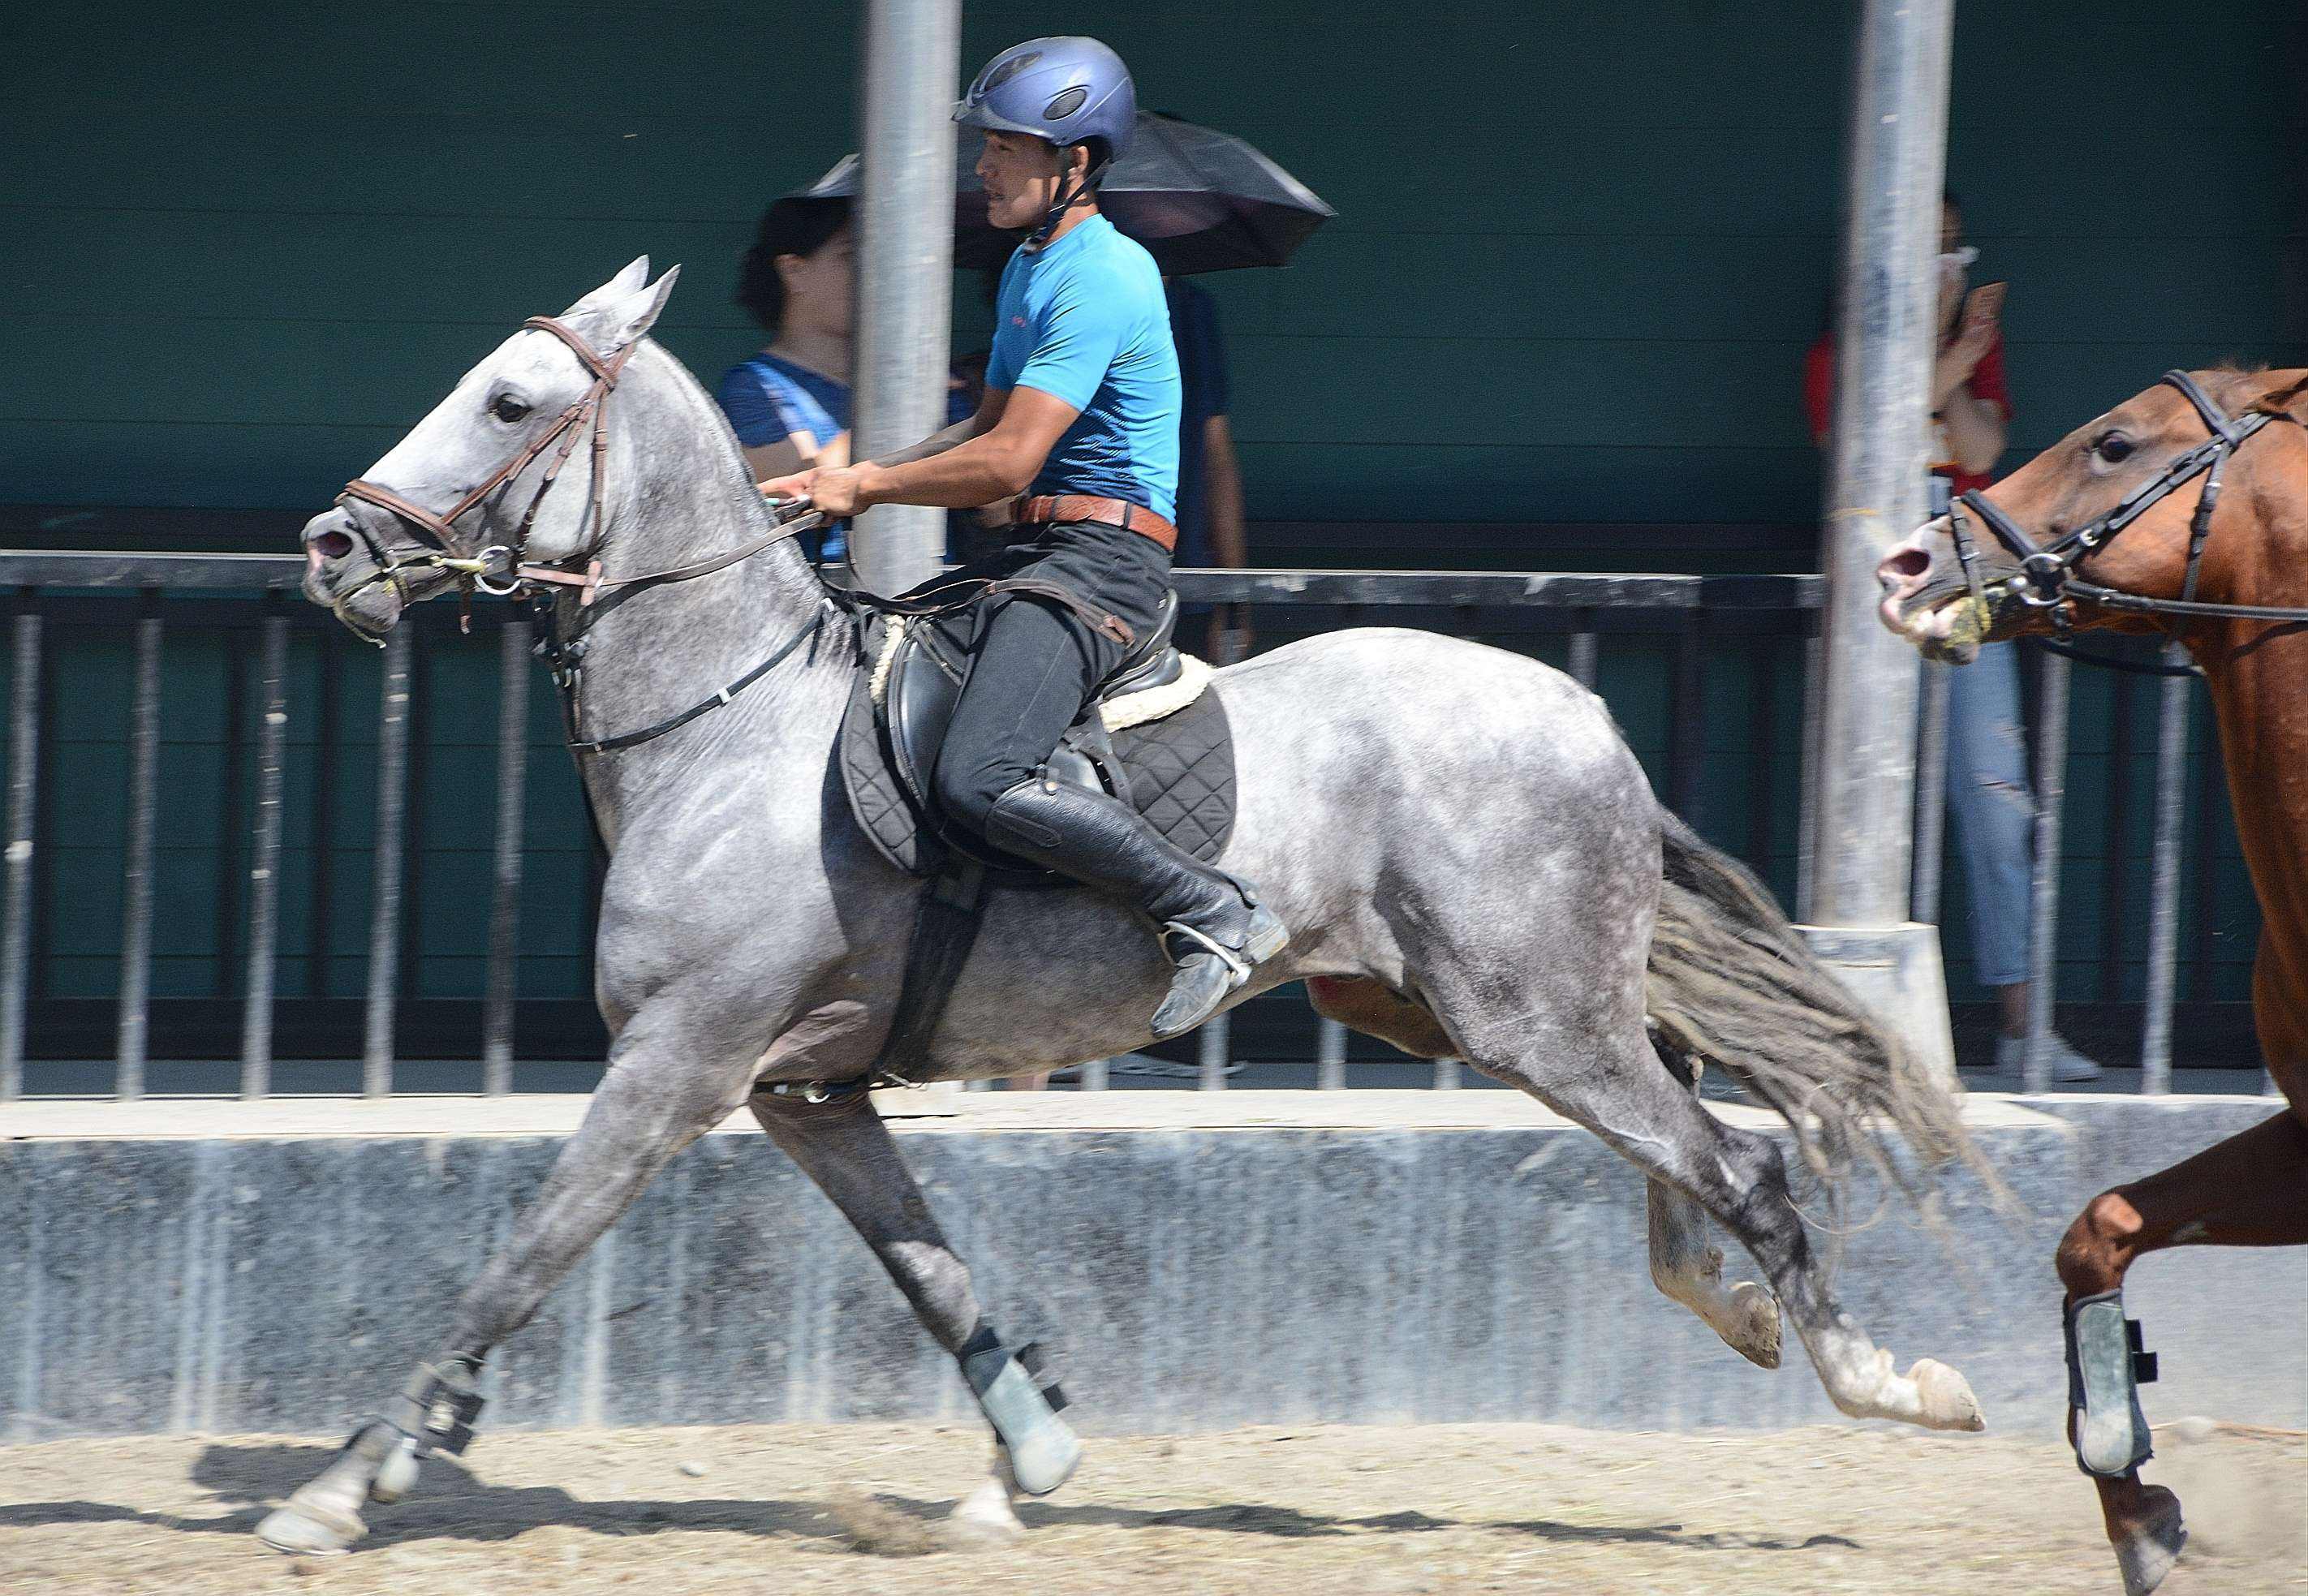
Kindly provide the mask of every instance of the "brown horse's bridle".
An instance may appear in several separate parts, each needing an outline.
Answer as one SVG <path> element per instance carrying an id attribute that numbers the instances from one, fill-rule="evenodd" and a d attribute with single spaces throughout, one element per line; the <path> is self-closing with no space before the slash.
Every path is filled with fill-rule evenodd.
<path id="1" fill-rule="evenodd" d="M 1950 534 L 1971 598 L 1985 604 L 1986 592 L 1978 571 L 1978 552 L 1962 511 L 1974 513 L 2018 562 L 2018 570 L 2001 585 L 2029 607 L 2045 610 L 2057 632 L 2067 633 L 2073 603 L 2079 598 L 2114 611 L 2184 618 L 2235 619 L 2287 622 L 2308 622 L 2308 609 L 2209 603 L 2195 599 L 2199 570 L 2230 456 L 2278 415 L 2264 409 L 2231 418 L 2184 372 L 2174 370 L 2158 380 L 2184 395 L 2208 428 L 2209 438 L 2175 459 L 2157 475 L 2126 495 L 2106 515 L 2051 542 L 2039 544 L 2022 532 L 1993 502 L 1976 490 L 1961 494 L 1949 511 Z M 2204 480 L 2192 520 L 2181 597 L 2168 600 L 2117 590 L 2081 578 L 2080 562 L 2105 547 L 2154 505 L 2200 474 Z"/>

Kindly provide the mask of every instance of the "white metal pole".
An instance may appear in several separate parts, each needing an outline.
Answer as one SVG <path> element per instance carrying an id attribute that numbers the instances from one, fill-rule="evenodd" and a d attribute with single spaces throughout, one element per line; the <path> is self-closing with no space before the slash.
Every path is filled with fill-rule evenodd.
<path id="1" fill-rule="evenodd" d="M 910 445 L 943 425 L 949 364 L 955 129 L 950 118 L 958 92 L 960 0 L 868 0 L 865 14 L 860 139 L 862 167 L 857 209 L 857 383 L 853 454 L 864 459 Z M 852 559 L 861 585 L 883 594 L 900 592 L 933 576 L 943 555 L 945 511 L 927 507 L 883 505 L 857 519 Z"/>
<path id="2" fill-rule="evenodd" d="M 1878 623 L 1875 569 L 1884 553 L 1925 519 L 1929 382 L 1937 319 L 1935 254 L 1943 168 L 1953 0 L 1867 0 L 1861 17 L 1855 62 L 1833 448 L 1821 542 L 1826 586 L 1815 762 L 1807 775 L 1814 813 L 1805 883 L 1815 948 L 1921 1053 L 1951 1071 L 1952 1058 L 1936 931 L 1909 922 L 1919 662 L 1913 649 Z"/>

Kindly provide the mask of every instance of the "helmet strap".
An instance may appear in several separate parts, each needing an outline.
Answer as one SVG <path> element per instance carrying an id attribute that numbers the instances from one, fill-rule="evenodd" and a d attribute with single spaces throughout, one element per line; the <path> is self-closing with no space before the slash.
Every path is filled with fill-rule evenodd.
<path id="1" fill-rule="evenodd" d="M 1095 186 L 1111 163 L 1110 158 L 1090 165 L 1078 182 L 1062 184 L 1059 194 L 1047 211 L 1042 224 L 1026 237 L 1021 246 L 1029 250 L 1038 250 L 1045 246 L 1062 223 L 1066 213 L 1087 196 L 1094 199 Z"/>

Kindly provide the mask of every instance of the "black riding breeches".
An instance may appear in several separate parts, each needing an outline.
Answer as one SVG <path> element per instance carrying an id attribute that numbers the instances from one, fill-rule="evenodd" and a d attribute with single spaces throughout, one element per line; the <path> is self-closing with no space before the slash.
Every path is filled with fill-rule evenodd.
<path id="1" fill-rule="evenodd" d="M 981 605 L 973 634 L 968 674 L 943 742 L 934 778 L 936 801 L 944 813 L 977 832 L 1000 794 L 1032 777 L 1100 685 L 1118 667 L 1130 648 L 1067 605 L 1031 595 L 1003 593 Z M 1149 537 L 1101 523 L 1075 521 L 1046 528 L 1038 539 L 994 563 L 1000 575 L 1061 584 L 1092 606 L 1118 616 L 1141 640 L 1157 622 L 1169 584 L 1169 555 Z"/>

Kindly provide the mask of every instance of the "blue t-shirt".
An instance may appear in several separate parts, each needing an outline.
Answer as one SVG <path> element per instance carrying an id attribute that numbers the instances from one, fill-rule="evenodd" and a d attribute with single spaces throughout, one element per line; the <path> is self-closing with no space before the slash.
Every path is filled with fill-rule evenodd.
<path id="1" fill-rule="evenodd" d="M 814 450 L 821 450 L 851 425 L 852 399 L 850 388 L 838 380 L 764 352 L 728 370 L 715 396 L 744 447 L 761 447 L 781 442 L 797 433 L 808 435 Z M 846 557 L 846 520 L 825 528 L 815 557 L 826 562 Z"/>
<path id="2" fill-rule="evenodd" d="M 1182 277 L 1166 282 L 1167 304 L 1183 384 L 1179 471 L 1175 522 L 1180 531 L 1176 563 L 1187 567 L 1208 567 L 1214 558 L 1204 472 L 1204 441 L 1208 419 L 1230 414 L 1229 380 L 1215 305 L 1209 292 Z"/>
<path id="3" fill-rule="evenodd" d="M 814 450 L 822 450 L 834 437 L 851 429 L 853 408 L 852 389 L 837 379 L 763 352 L 728 371 L 715 396 L 743 447 L 762 447 L 805 433 Z M 826 528 L 815 557 L 824 562 L 846 558 L 847 520 Z M 964 419 L 969 413 L 967 397 L 949 390 L 947 425 Z"/>
<path id="4" fill-rule="evenodd" d="M 1007 391 L 1024 385 L 1047 394 L 1081 411 L 1051 451 L 1031 487 L 1033 494 L 1085 494 L 1125 500 L 1168 519 L 1176 517 L 1181 382 L 1162 282 L 1150 253 L 1095 215 L 1039 251 L 1016 250 L 1004 270 L 997 297 L 997 320 L 986 372 L 987 387 Z"/>

